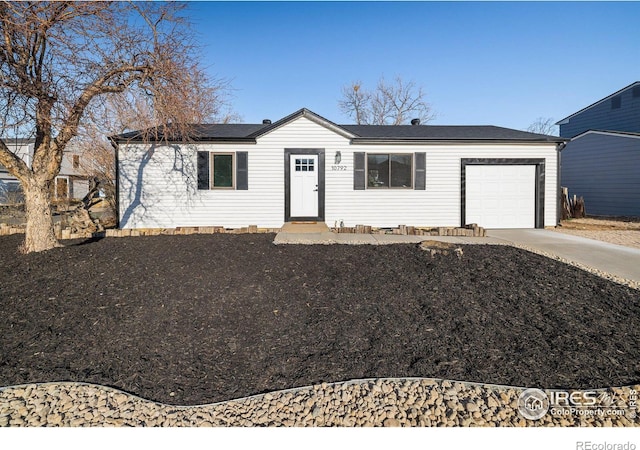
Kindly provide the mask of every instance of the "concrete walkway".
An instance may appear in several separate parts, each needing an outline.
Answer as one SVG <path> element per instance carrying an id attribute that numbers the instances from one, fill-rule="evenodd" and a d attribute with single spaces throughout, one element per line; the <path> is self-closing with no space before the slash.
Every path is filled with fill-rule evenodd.
<path id="1" fill-rule="evenodd" d="M 551 230 L 537 229 L 505 229 L 503 230 L 487 230 L 487 235 L 495 240 L 499 240 L 503 243 L 513 243 L 558 256 L 594 269 L 640 283 L 640 249 L 636 249 L 572 235 L 558 233 Z"/>

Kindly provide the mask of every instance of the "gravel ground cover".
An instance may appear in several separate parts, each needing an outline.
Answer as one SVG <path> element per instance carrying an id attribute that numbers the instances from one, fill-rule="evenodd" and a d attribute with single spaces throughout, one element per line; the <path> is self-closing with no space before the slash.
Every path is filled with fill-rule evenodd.
<path id="1" fill-rule="evenodd" d="M 176 405 L 191 405 L 218 402 L 281 389 L 361 378 L 430 377 L 517 386 L 586 389 L 637 384 L 640 377 L 640 295 L 637 291 L 543 256 L 507 246 L 464 246 L 462 259 L 454 254 L 431 256 L 414 245 L 368 246 L 273 246 L 273 235 L 196 235 L 104 239 L 31 255 L 18 255 L 19 235 L 0 238 L 0 300 L 4 314 L 0 326 L 0 386 L 57 381 L 89 382 L 114 387 L 150 400 Z"/>
<path id="2" fill-rule="evenodd" d="M 400 379 L 355 380 L 343 383 L 327 383 L 258 395 L 215 404 L 184 407 L 159 404 L 102 386 L 62 383 L 17 386 L 0 391 L 0 426 L 152 426 L 156 427 L 267 426 L 350 426 L 363 427 L 428 426 L 449 427 L 472 426 L 495 427 L 566 426 L 640 426 L 640 418 L 637 413 L 637 396 L 640 386 L 611 388 L 588 395 L 607 396 L 607 400 L 596 410 L 581 410 L 578 414 L 569 407 L 555 407 L 538 420 L 525 419 L 517 410 L 522 388 L 464 383 L 433 379 Z M 572 396 L 585 393 L 573 391 Z"/>
<path id="3" fill-rule="evenodd" d="M 616 219 L 594 218 L 582 218 L 562 221 L 561 226 L 554 228 L 554 231 L 602 241 L 606 242 L 640 249 L 640 221 L 636 218 L 620 218 Z"/>

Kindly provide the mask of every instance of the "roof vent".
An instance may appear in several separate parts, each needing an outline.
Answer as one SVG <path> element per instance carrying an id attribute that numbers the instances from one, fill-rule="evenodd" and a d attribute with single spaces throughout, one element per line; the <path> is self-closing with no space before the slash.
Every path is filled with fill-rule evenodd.
<path id="1" fill-rule="evenodd" d="M 420 125 L 420 120 L 419 118 L 415 118 L 411 120 L 411 125 Z"/>
<path id="2" fill-rule="evenodd" d="M 261 122 L 266 125 L 272 124 L 272 121 L 269 119 L 265 119 Z"/>

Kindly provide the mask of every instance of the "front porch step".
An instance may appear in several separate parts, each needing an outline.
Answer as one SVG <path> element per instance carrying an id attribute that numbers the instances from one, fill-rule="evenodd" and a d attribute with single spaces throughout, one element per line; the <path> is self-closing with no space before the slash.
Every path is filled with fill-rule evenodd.
<path id="1" fill-rule="evenodd" d="M 280 231 L 286 233 L 322 233 L 330 231 L 326 223 L 322 222 L 286 222 L 283 226 Z"/>

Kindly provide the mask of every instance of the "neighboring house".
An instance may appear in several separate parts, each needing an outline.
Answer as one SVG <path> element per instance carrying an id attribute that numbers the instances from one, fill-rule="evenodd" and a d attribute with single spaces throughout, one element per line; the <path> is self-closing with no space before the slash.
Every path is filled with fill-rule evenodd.
<path id="1" fill-rule="evenodd" d="M 359 224 L 381 227 L 395 227 L 401 224 L 416 226 L 458 226 L 475 223 L 486 228 L 538 228 L 557 225 L 557 148 L 565 139 L 491 126 L 408 126 L 338 125 L 306 109 L 302 109 L 274 123 L 195 125 L 187 145 L 176 138 L 150 144 L 144 143 L 137 131 L 111 138 L 116 146 L 119 219 L 120 228 L 143 228 L 197 226 L 219 226 L 235 228 L 251 225 L 275 229 L 290 221 L 320 221 L 332 226 L 337 223 L 352 226 Z"/>
<path id="2" fill-rule="evenodd" d="M 87 194 L 89 185 L 87 177 L 83 168 L 83 156 L 81 151 L 70 145 L 64 152 L 59 175 L 55 179 L 52 195 L 54 200 L 81 199 Z M 11 175 L 5 167 L 0 164 L 0 204 L 10 204 L 22 199 L 22 190 L 19 181 Z M 18 139 L 6 138 L 5 144 L 29 165 L 31 166 L 34 150 L 34 139 Z"/>
<path id="3" fill-rule="evenodd" d="M 584 197 L 586 212 L 590 215 L 613 216 L 631 216 L 640 217 L 640 82 L 636 82 L 557 122 L 560 128 L 560 136 L 572 139 L 561 152 L 561 184 L 569 189 L 569 194 Z"/>
<path id="4" fill-rule="evenodd" d="M 77 148 L 73 145 L 68 145 L 63 154 L 60 172 L 55 181 L 55 191 L 54 195 L 57 200 L 66 199 L 70 199 L 79 200 L 85 197 L 89 189 L 89 184 L 88 177 L 86 173 L 87 161 L 85 161 L 86 156 L 82 150 Z"/>
<path id="5" fill-rule="evenodd" d="M 20 183 L 16 178 L 12 176 L 4 166 L 0 164 L 0 205 L 20 203 L 24 200 Z M 5 143 L 9 149 L 22 159 L 30 166 L 33 153 L 34 139 L 6 138 Z"/>

